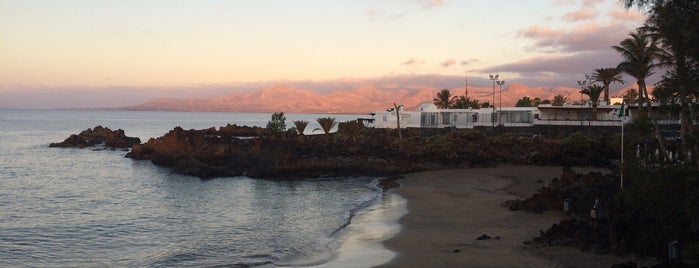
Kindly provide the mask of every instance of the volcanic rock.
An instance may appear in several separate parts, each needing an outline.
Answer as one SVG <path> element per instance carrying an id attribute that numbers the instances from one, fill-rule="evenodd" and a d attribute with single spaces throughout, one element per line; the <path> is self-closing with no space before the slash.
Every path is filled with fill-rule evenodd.
<path id="1" fill-rule="evenodd" d="M 101 145 L 107 148 L 115 149 L 116 148 L 129 148 L 136 144 L 140 144 L 140 139 L 136 137 L 129 137 L 125 135 L 124 130 L 120 129 L 114 131 L 108 128 L 100 126 L 96 126 L 95 128 L 85 130 L 78 134 L 73 134 L 61 143 L 51 143 L 48 147 L 60 147 L 64 148 L 69 147 L 74 147 L 81 148 L 99 146 Z"/>

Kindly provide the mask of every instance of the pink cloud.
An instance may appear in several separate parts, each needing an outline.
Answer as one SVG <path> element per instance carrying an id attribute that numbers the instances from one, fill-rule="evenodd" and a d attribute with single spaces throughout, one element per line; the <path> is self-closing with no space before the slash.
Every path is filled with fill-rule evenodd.
<path id="1" fill-rule="evenodd" d="M 564 33 L 564 31 L 562 30 L 556 30 L 549 27 L 535 25 L 523 30 L 520 31 L 520 36 L 526 37 L 529 38 L 550 38 L 558 36 Z"/>
<path id="2" fill-rule="evenodd" d="M 598 12 L 592 9 L 588 8 L 576 11 L 567 13 L 563 16 L 563 20 L 575 22 L 576 21 L 588 20 L 596 17 L 599 15 Z"/>
<path id="3" fill-rule="evenodd" d="M 390 15 L 386 14 L 380 10 L 372 9 L 365 11 L 366 16 L 368 17 L 370 21 L 381 20 L 397 20 L 402 18 L 406 14 L 402 13 L 398 13 Z"/>
<path id="4" fill-rule="evenodd" d="M 431 7 L 435 7 L 440 6 L 445 4 L 445 1 L 443 0 L 418 0 L 416 1 L 422 5 L 422 6 L 427 8 Z"/>
<path id="5" fill-rule="evenodd" d="M 604 51 L 611 50 L 610 47 L 621 41 L 627 34 L 632 29 L 621 23 L 614 23 L 605 25 L 601 25 L 596 23 L 581 24 L 570 30 L 552 29 L 548 27 L 536 26 L 520 31 L 519 36 L 535 40 L 534 46 L 533 50 L 544 51 L 560 51 L 569 52 L 592 51 Z"/>
<path id="6" fill-rule="evenodd" d="M 408 65 L 406 66 L 422 64 L 424 63 L 424 61 L 416 59 L 411 57 L 411 58 L 401 63 L 401 65 Z"/>
<path id="7" fill-rule="evenodd" d="M 441 63 L 442 67 L 450 67 L 448 66 L 454 65 L 458 62 L 457 61 L 456 59 L 449 59 Z"/>
<path id="8" fill-rule="evenodd" d="M 473 63 L 480 62 L 480 60 L 473 58 L 471 59 L 465 60 L 460 63 L 462 65 L 469 65 Z"/>
<path id="9" fill-rule="evenodd" d="M 630 9 L 626 10 L 610 10 L 607 14 L 611 17 L 616 21 L 625 22 L 633 22 L 640 23 L 645 21 L 646 17 L 645 15 L 641 14 L 638 10 L 634 9 Z"/>

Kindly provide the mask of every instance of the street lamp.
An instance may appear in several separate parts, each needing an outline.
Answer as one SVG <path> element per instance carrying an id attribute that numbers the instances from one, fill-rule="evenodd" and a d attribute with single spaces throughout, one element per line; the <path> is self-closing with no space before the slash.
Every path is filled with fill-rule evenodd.
<path id="1" fill-rule="evenodd" d="M 620 119 L 621 129 L 621 146 L 620 167 L 620 190 L 623 190 L 624 184 L 624 119 L 627 115 L 628 116 L 625 112 L 624 107 L 626 102 L 628 102 L 628 97 L 624 96 L 622 100 L 622 104 L 619 110 L 619 111 L 618 115 Z"/>
<path id="2" fill-rule="evenodd" d="M 490 74 L 489 77 L 489 79 L 493 81 L 493 95 L 492 100 L 493 106 L 492 104 L 493 110 L 492 114 L 494 117 L 495 113 L 495 105 L 494 107 L 495 99 L 495 84 L 499 77 L 499 75 L 498 74 L 492 75 L 494 74 Z M 493 127 L 495 127 L 495 122 L 494 118 L 491 117 L 491 119 Z"/>
<path id="3" fill-rule="evenodd" d="M 499 124 L 497 125 L 502 126 L 501 120 L 502 114 L 502 109 L 501 111 L 502 105 L 502 87 L 505 83 L 505 81 L 496 81 L 500 88 L 499 105 L 498 110 L 499 108 L 498 120 Z"/>
<path id="4" fill-rule="evenodd" d="M 577 83 L 580 87 L 581 88 L 580 93 L 580 111 L 579 118 L 581 126 L 583 125 L 582 112 L 583 114 L 583 96 L 582 98 L 584 87 L 587 83 L 586 79 L 582 81 L 577 81 Z M 587 78 L 587 75 L 586 76 Z"/>

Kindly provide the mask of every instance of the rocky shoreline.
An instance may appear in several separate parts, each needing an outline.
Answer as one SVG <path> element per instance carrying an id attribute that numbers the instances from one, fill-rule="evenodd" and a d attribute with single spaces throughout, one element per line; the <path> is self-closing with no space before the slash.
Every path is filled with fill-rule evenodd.
<path id="1" fill-rule="evenodd" d="M 610 137 L 592 137 L 575 133 L 562 140 L 546 140 L 536 136 L 488 135 L 476 130 L 448 130 L 441 134 L 425 136 L 410 130 L 403 130 L 400 137 L 397 130 L 364 128 L 354 129 L 341 125 L 337 133 L 305 136 L 292 131 L 281 133 L 272 133 L 266 128 L 229 125 L 215 129 L 187 130 L 177 127 L 164 135 L 141 144 L 139 138 L 127 137 L 121 129 L 115 131 L 99 126 L 71 136 L 62 143 L 53 143 L 50 147 L 78 147 L 103 146 L 109 148 L 131 148 L 126 157 L 136 160 L 148 160 L 157 165 L 170 168 L 176 173 L 205 178 L 241 176 L 270 179 L 290 179 L 320 177 L 374 176 L 389 177 L 429 170 L 441 170 L 454 168 L 493 167 L 500 164 L 566 166 L 607 166 L 619 157 Z M 699 230 L 696 191 L 699 180 L 695 169 L 683 167 L 652 168 L 630 165 L 625 170 L 628 184 L 623 192 L 619 191 L 618 175 L 597 173 L 577 174 L 565 167 L 560 178 L 553 179 L 528 199 L 503 202 L 502 206 L 515 210 L 525 210 L 533 212 L 565 210 L 564 200 L 569 199 L 567 211 L 570 216 L 528 242 L 541 246 L 556 245 L 569 246 L 599 254 L 636 254 L 664 259 L 668 242 L 677 241 L 685 244 L 685 258 L 692 259 L 699 250 Z M 394 180 L 386 180 L 383 188 L 396 187 Z M 664 178 L 672 178 L 676 183 L 666 183 Z M 595 218 L 591 217 L 591 208 L 595 208 Z"/>
<path id="2" fill-rule="evenodd" d="M 606 165 L 616 153 L 602 142 L 585 141 L 573 146 L 564 141 L 552 141 L 533 136 L 511 136 L 505 135 L 489 136 L 477 130 L 449 130 L 442 135 L 425 136 L 413 130 L 402 130 L 403 137 L 399 138 L 397 130 L 345 126 L 341 125 L 337 133 L 313 135 L 304 135 L 291 131 L 280 133 L 272 133 L 266 128 L 230 125 L 220 127 L 197 130 L 187 130 L 177 127 L 160 137 L 151 139 L 141 144 L 137 138 L 125 137 L 123 130 L 112 131 L 99 126 L 71 136 L 62 143 L 51 144 L 51 147 L 77 147 L 81 148 L 102 144 L 110 148 L 132 148 L 125 156 L 137 160 L 149 160 L 157 165 L 170 168 L 176 173 L 204 178 L 243 176 L 259 178 L 288 179 L 315 177 L 376 176 L 390 176 L 436 169 L 494 166 L 501 163 L 547 165 Z"/>

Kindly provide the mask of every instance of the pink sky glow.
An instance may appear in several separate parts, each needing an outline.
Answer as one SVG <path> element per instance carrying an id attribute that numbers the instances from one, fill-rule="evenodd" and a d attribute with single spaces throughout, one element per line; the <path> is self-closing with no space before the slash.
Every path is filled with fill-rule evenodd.
<path id="1" fill-rule="evenodd" d="M 419 85 L 437 88 L 457 88 L 463 86 L 467 75 L 469 83 L 478 86 L 489 86 L 488 74 L 496 73 L 509 83 L 519 83 L 533 87 L 577 87 L 576 82 L 596 68 L 616 66 L 621 59 L 610 47 L 618 43 L 643 22 L 645 17 L 636 10 L 624 10 L 616 0 L 558 0 L 536 1 L 502 0 L 495 1 L 457 0 L 260 1 L 174 0 L 117 1 L 31 0 L 0 0 L 0 94 L 0 108 L 72 108 L 105 107 L 133 105 L 160 97 L 205 98 L 248 92 L 278 86 L 292 86 L 324 94 L 371 85 L 387 91 Z"/>

